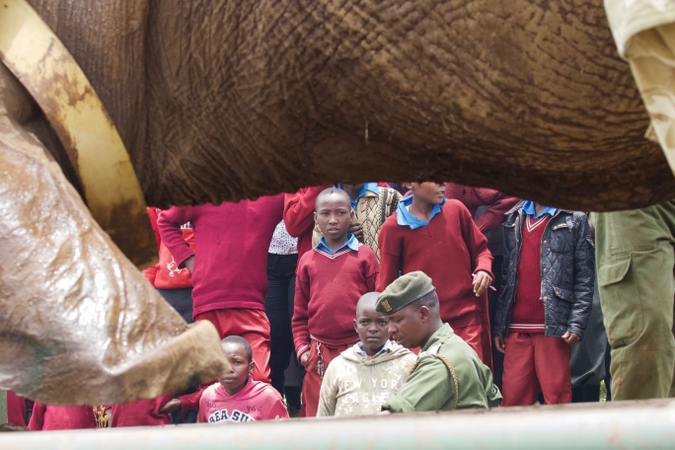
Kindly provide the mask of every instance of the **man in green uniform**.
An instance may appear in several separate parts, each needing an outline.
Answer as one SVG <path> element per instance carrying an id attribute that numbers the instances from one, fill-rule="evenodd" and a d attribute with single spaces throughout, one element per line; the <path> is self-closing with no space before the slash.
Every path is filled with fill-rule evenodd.
<path id="1" fill-rule="evenodd" d="M 675 287 L 674 269 L 675 265 L 675 201 L 669 201 L 641 209 L 600 213 L 593 213 L 591 217 L 596 229 L 596 258 L 599 293 L 607 334 L 611 348 L 612 400 L 622 400 L 675 397 L 675 338 L 673 334 L 673 318 Z"/>
<path id="2" fill-rule="evenodd" d="M 414 271 L 400 277 L 389 285 L 378 298 L 376 310 L 384 314 L 389 322 L 389 332 L 400 345 L 407 348 L 421 347 L 417 363 L 408 379 L 390 400 L 382 406 L 383 411 L 400 412 L 431 411 L 497 407 L 501 399 L 500 391 L 493 383 L 491 370 L 481 362 L 476 353 L 466 342 L 454 333 L 451 327 L 440 320 L 438 297 L 429 277 L 421 271 Z"/>

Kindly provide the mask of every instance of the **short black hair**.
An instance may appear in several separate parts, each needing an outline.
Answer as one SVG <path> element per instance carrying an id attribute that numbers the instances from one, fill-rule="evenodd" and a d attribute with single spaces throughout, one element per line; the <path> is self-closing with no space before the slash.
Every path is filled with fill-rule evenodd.
<path id="1" fill-rule="evenodd" d="M 436 314 L 440 316 L 440 304 L 438 296 L 435 289 L 421 297 L 413 302 L 412 305 L 414 305 L 416 309 L 418 309 L 423 306 L 426 306 L 431 312 Z"/>
<path id="2" fill-rule="evenodd" d="M 347 203 L 351 206 L 351 200 L 348 194 L 343 190 L 339 188 L 335 187 L 331 187 L 325 189 L 317 196 L 315 204 L 315 212 L 319 201 L 321 198 L 331 194 L 338 194 L 346 199 Z"/>
<path id="3" fill-rule="evenodd" d="M 245 351 L 248 362 L 252 362 L 252 349 L 250 345 L 247 340 L 240 336 L 234 335 L 230 335 L 232 336 L 227 336 L 221 340 L 221 345 L 228 344 L 235 344 L 243 346 Z"/>

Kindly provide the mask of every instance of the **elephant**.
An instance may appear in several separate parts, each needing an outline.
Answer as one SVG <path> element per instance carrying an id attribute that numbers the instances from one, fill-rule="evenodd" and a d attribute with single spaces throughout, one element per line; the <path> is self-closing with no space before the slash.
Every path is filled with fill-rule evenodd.
<path id="1" fill-rule="evenodd" d="M 305 186 L 369 180 L 447 180 L 499 189 L 507 193 L 561 207 L 599 211 L 646 206 L 675 196 L 675 181 L 659 146 L 643 137 L 649 121 L 627 65 L 617 57 L 602 6 L 588 0 L 535 1 L 463 0 L 378 1 L 300 0 L 295 2 L 231 1 L 29 0 L 31 5 L 73 54 L 101 99 L 127 148 L 147 204 L 159 207 L 227 201 L 293 191 Z M 6 288 L 18 272 L 27 280 L 25 261 L 1 267 L 3 320 L 10 325 L 0 340 L 0 369 L 14 373 L 14 377 L 0 376 L 1 387 L 15 387 L 39 400 L 61 403 L 119 402 L 170 391 L 190 377 L 204 381 L 226 367 L 206 329 L 199 330 L 215 366 L 209 368 L 204 358 L 186 357 L 182 369 L 171 361 L 190 352 L 189 342 L 173 352 L 165 347 L 193 331 L 174 315 L 92 220 L 76 192 L 83 192 L 68 158 L 40 110 L 7 70 L 0 71 L 0 149 L 3 165 L 18 174 L 1 187 L 7 207 L 16 207 L 29 220 L 21 225 L 28 230 L 50 218 L 50 214 L 28 214 L 31 203 L 45 193 L 53 205 L 69 204 L 53 213 L 58 223 L 69 223 L 80 249 L 96 248 L 80 260 L 69 253 L 57 267 L 71 270 L 69 291 L 85 291 L 85 302 L 63 316 L 61 332 L 77 343 L 82 329 L 93 330 L 92 342 L 80 353 L 59 347 L 59 360 L 41 352 L 49 346 L 28 332 L 19 340 L 11 336 L 21 324 L 44 338 L 36 324 L 45 318 L 34 311 L 24 312 L 18 294 Z M 34 288 L 20 283 L 42 307 L 60 308 L 54 267 L 38 260 Z M 58 389 L 78 370 L 85 374 L 85 388 Z M 0 236 L 0 248 L 5 259 L 19 238 L 11 233 Z M 155 368 L 176 370 L 178 376 L 157 380 L 147 369 L 156 363 Z M 59 235 L 54 228 L 44 228 L 52 233 L 34 233 L 38 246 Z M 101 330 L 120 334 L 112 347 Z M 18 366 L 10 358 L 29 353 Z M 107 389 L 101 384 L 106 378 L 115 380 Z M 57 252 L 51 256 L 57 264 L 64 255 Z M 91 298 L 98 300 L 93 309 L 86 306 Z M 26 202 L 9 205 L 14 196 Z M 104 361 L 93 356 L 99 348 Z M 115 299 L 109 308 L 102 300 Z"/>
<path id="2" fill-rule="evenodd" d="M 160 207 L 248 198 L 341 181 L 435 179 L 496 188 L 509 194 L 567 208 L 601 211 L 641 207 L 675 197 L 675 182 L 658 145 L 643 138 L 649 121 L 627 64 L 619 59 L 601 3 L 587 0 L 538 1 L 466 0 L 377 1 L 303 0 L 291 3 L 260 0 L 202 2 L 196 1 L 105 0 L 94 4 L 73 0 L 29 0 L 31 4 L 81 64 L 121 133 L 148 204 Z"/>

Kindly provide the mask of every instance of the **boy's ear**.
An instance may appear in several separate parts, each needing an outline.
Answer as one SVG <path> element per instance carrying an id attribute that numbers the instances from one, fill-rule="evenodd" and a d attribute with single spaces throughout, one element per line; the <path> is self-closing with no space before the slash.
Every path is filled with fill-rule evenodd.
<path id="1" fill-rule="evenodd" d="M 317 220 L 317 216 L 318 218 L 316 211 L 314 211 L 313 214 L 314 222 L 317 223 L 318 223 Z"/>
<path id="2" fill-rule="evenodd" d="M 255 361 L 251 361 L 249 368 L 249 373 L 252 374 L 256 370 L 256 366 Z"/>
<path id="3" fill-rule="evenodd" d="M 407 182 L 403 183 L 406 188 L 406 189 L 411 190 L 413 186 L 413 183 L 411 182 Z"/>
<path id="4" fill-rule="evenodd" d="M 353 320 L 353 324 L 355 331 L 357 331 L 358 333 L 357 326 L 357 320 L 355 319 Z"/>
<path id="5" fill-rule="evenodd" d="M 353 208 L 350 208 L 350 217 L 351 221 L 354 221 L 355 217 L 355 213 Z"/>

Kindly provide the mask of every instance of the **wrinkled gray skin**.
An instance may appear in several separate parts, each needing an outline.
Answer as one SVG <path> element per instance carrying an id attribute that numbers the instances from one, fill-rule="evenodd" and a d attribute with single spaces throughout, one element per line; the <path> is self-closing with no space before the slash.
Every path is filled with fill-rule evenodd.
<path id="1" fill-rule="evenodd" d="M 534 1 L 529 0 L 421 1 L 303 0 L 288 2 L 265 1 L 125 0 L 29 0 L 81 64 L 108 109 L 127 146 L 149 204 L 160 206 L 238 199 L 340 181 L 437 179 L 490 187 L 547 204 L 585 210 L 607 210 L 643 206 L 675 197 L 675 183 L 659 146 L 642 138 L 649 122 L 626 63 L 618 59 L 601 2 L 589 0 Z"/>

